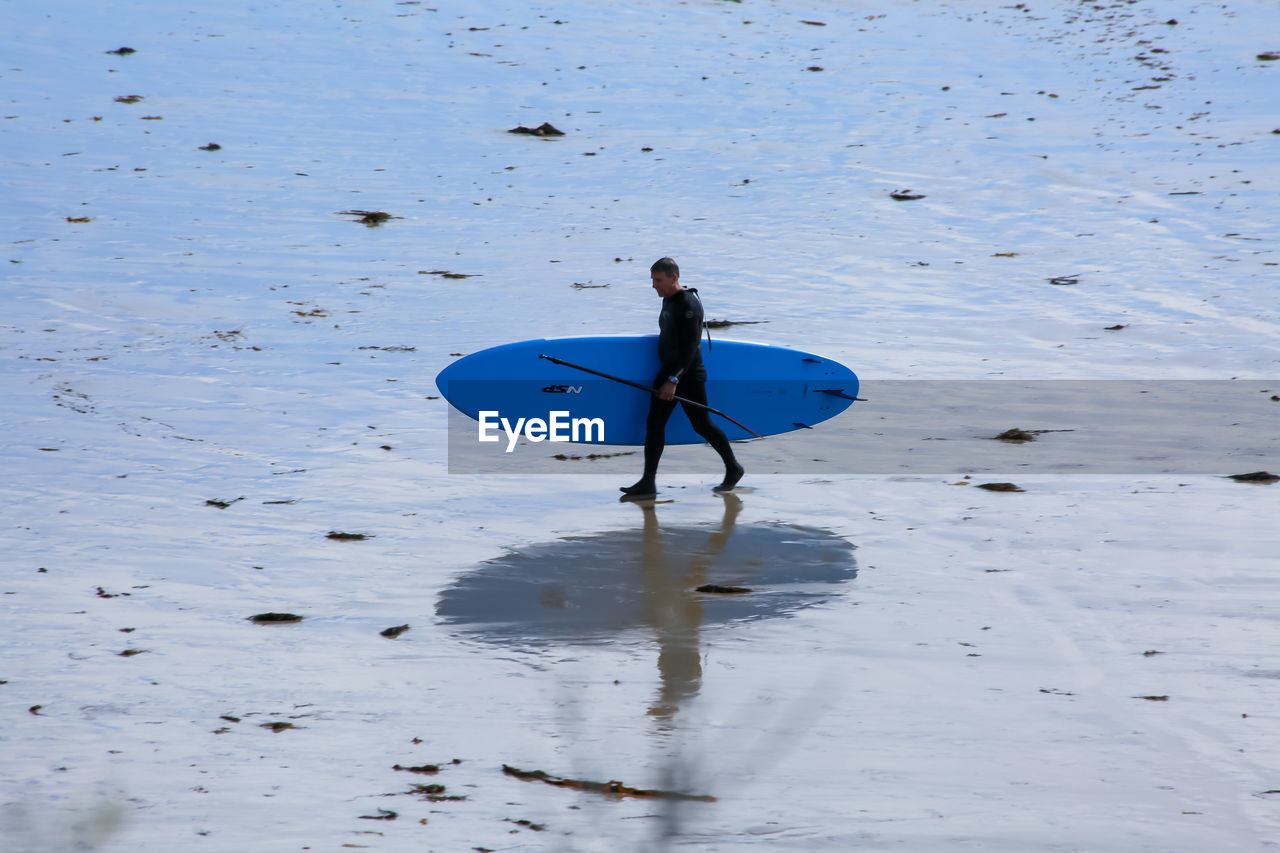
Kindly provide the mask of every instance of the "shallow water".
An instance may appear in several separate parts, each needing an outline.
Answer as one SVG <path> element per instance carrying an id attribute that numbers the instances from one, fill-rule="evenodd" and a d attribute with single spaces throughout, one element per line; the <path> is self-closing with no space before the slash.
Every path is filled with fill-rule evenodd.
<path id="1" fill-rule="evenodd" d="M 448 625 L 469 627 L 503 645 L 550 640 L 567 643 L 608 641 L 613 635 L 643 628 L 668 634 L 697 658 L 697 636 L 702 627 L 789 615 L 801 608 L 826 602 L 857 575 L 853 544 L 830 532 L 780 524 L 736 525 L 744 504 L 741 496 L 725 495 L 725 514 L 718 524 L 699 527 L 664 526 L 658 504 L 643 501 L 641 527 L 530 545 L 491 561 L 462 577 L 442 593 L 435 613 Z"/>
<path id="2" fill-rule="evenodd" d="M 1274 4 L 1053 3 L 975 9 L 946 4 L 571 2 L 549 5 L 385 2 L 108 6 L 1 2 L 0 171 L 7 259 L 0 330 L 2 414 L 0 838 L 12 850 L 570 849 L 1266 850 L 1280 834 L 1274 626 L 1277 486 L 1239 484 L 1219 476 L 1279 466 L 1274 418 L 1259 410 L 1212 475 L 1212 446 L 1197 444 L 1196 468 L 1080 476 L 1053 468 L 1074 433 L 1003 451 L 1038 452 L 1041 467 L 887 474 L 838 466 L 797 472 L 783 443 L 745 445 L 752 470 L 734 505 L 709 492 L 706 448 L 670 448 L 654 508 L 615 503 L 635 458 L 566 461 L 553 474 L 449 474 L 446 410 L 432 379 L 456 354 L 531 336 L 652 333 L 657 315 L 646 266 L 673 254 L 715 318 L 765 321 L 740 336 L 820 352 L 852 366 L 867 383 L 955 380 L 1249 380 L 1254 395 L 1278 374 L 1276 63 L 1256 59 L 1280 24 Z M 687 574 L 644 587 L 646 518 L 680 559 L 725 536 L 711 579 L 754 588 L 740 599 L 693 597 Z M 716 803 L 605 797 L 504 776 L 503 764 L 573 778 L 716 796 Z M 923 398 L 916 413 L 896 397 L 890 414 L 955 439 L 989 427 Z M 857 563 L 819 584 L 782 532 L 798 528 Z M 500 632 L 482 627 L 487 583 L 511 595 Z M 866 442 L 875 400 L 829 425 Z M 562 592 L 519 598 L 503 579 L 548 577 Z M 544 616 L 580 601 L 590 619 L 547 633 Z M 551 140 L 505 133 L 545 121 L 566 132 Z M 1151 448 L 1196 426 L 1156 422 Z M 261 612 L 296 612 L 299 624 L 252 625 Z M 383 210 L 395 218 L 368 228 L 347 210 Z M 978 491 L 986 478 L 1017 481 L 1021 494 Z M 432 782 L 458 801 L 405 793 Z M 1118 459 L 1129 464 L 1147 448 L 1131 436 Z M 392 768 L 440 763 L 435 777 Z"/>

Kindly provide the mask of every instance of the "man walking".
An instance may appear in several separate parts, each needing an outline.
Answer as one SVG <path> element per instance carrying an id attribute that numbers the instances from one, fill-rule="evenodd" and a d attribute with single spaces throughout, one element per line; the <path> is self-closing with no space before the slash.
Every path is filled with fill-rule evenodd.
<path id="1" fill-rule="evenodd" d="M 651 398 L 646 423 L 643 475 L 637 483 L 620 489 L 629 498 L 648 498 L 656 496 L 656 473 L 665 445 L 665 426 L 675 408 L 677 391 L 685 401 L 682 406 L 695 431 L 710 443 L 725 464 L 725 479 L 713 489 L 718 492 L 731 491 L 743 476 L 745 470 L 736 460 L 732 447 L 724 432 L 713 423 L 706 408 L 706 371 L 701 358 L 701 341 L 704 313 L 697 291 L 680 285 L 678 264 L 669 257 L 662 257 L 651 266 L 652 287 L 664 301 L 659 320 L 658 354 L 661 366 L 652 386 L 656 392 Z"/>

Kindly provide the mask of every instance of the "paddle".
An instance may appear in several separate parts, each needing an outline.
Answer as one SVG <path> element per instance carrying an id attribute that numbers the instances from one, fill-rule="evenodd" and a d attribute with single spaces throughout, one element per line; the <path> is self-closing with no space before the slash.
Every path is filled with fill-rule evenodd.
<path id="1" fill-rule="evenodd" d="M 539 358 L 548 360 L 555 364 L 565 366 L 617 382 L 656 395 L 658 391 L 642 384 L 543 354 L 539 354 Z M 692 405 L 724 418 L 757 438 L 762 438 L 763 436 L 726 414 L 708 405 L 684 398 L 677 395 L 673 399 L 688 405 Z"/>

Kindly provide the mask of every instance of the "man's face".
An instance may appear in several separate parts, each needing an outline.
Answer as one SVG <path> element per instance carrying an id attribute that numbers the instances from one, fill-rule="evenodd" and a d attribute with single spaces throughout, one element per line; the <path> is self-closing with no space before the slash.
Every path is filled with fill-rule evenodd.
<path id="1" fill-rule="evenodd" d="M 651 273 L 652 286 L 659 296 L 665 298 L 674 294 L 679 289 L 678 278 L 672 274 L 655 271 Z"/>

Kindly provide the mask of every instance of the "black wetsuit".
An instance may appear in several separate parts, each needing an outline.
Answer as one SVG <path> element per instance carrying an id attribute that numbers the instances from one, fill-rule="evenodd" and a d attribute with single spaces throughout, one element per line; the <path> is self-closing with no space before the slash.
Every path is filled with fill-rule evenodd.
<path id="1" fill-rule="evenodd" d="M 678 383 L 684 383 L 686 375 L 691 380 L 705 382 L 706 372 L 702 362 L 700 345 L 704 318 L 704 311 L 695 289 L 681 289 L 671 296 L 664 298 L 659 319 L 660 335 L 658 345 L 658 353 L 661 365 L 653 387 L 660 387 L 670 378 L 675 378 Z"/>
<path id="2" fill-rule="evenodd" d="M 658 350 L 661 366 L 652 386 L 657 390 L 673 378 L 677 381 L 676 395 L 706 406 L 706 371 L 702 361 L 700 344 L 705 314 L 695 289 L 682 289 L 664 299 L 659 319 L 660 332 Z M 655 394 L 651 399 L 646 425 L 644 482 L 652 482 L 665 446 L 665 426 L 678 401 L 664 401 Z M 730 443 L 722 430 L 714 424 L 705 408 L 682 403 L 684 410 L 696 432 L 710 443 L 724 461 L 727 470 L 736 467 L 736 460 Z"/>

